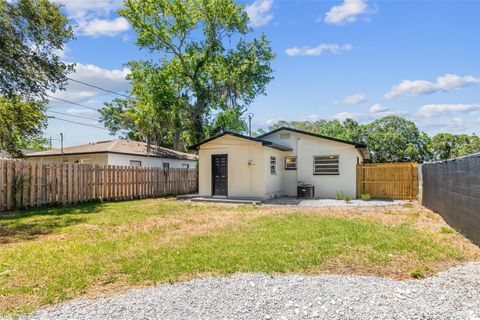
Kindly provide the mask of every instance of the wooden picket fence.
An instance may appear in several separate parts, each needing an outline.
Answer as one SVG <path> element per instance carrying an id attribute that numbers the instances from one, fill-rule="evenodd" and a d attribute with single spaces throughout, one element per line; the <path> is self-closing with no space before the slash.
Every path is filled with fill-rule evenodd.
<path id="1" fill-rule="evenodd" d="M 375 164 L 357 164 L 357 198 L 362 194 L 368 193 L 372 198 L 413 200 L 418 198 L 418 168 L 416 163 L 379 163 Z"/>
<path id="2" fill-rule="evenodd" d="M 192 193 L 197 191 L 197 171 L 193 169 L 168 169 L 149 167 L 115 166 L 111 165 L 95 165 L 64 163 L 40 163 L 16 160 L 0 160 L 0 212 L 49 205 L 66 205 L 102 199 L 107 200 L 123 200 L 156 197 Z"/>

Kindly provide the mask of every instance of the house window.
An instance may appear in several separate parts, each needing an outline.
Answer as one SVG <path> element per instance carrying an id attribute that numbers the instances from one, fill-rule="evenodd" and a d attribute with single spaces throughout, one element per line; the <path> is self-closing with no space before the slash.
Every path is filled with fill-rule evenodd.
<path id="1" fill-rule="evenodd" d="M 337 155 L 330 155 L 326 156 L 314 156 L 314 163 L 313 174 L 316 175 L 339 175 L 339 156 Z"/>
<path id="2" fill-rule="evenodd" d="M 293 170 L 297 169 L 297 157 L 295 156 L 289 156 L 285 157 L 285 169 L 288 170 Z"/>
<path id="3" fill-rule="evenodd" d="M 272 157 L 274 156 L 270 157 L 270 171 L 271 175 L 276 175 L 276 157 Z"/>
<path id="4" fill-rule="evenodd" d="M 182 168 L 187 169 L 189 169 L 189 164 L 182 164 Z"/>
<path id="5" fill-rule="evenodd" d="M 142 164 L 141 161 L 135 160 L 130 160 L 130 166 L 139 167 L 141 167 Z"/>
<path id="6" fill-rule="evenodd" d="M 169 169 L 169 163 L 168 162 L 164 162 L 163 165 L 163 169 Z"/>

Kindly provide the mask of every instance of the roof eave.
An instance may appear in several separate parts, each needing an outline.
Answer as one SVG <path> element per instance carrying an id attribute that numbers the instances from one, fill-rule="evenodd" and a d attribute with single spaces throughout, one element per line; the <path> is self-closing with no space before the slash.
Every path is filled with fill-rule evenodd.
<path id="1" fill-rule="evenodd" d="M 344 140 L 326 136 L 321 135 L 297 129 L 286 127 L 281 127 L 271 131 L 258 136 L 258 138 L 262 139 L 270 135 L 278 132 L 284 130 L 297 133 L 324 139 L 337 142 L 346 144 L 353 145 L 356 147 L 358 146 L 366 148 L 367 147 L 366 145 Z"/>
<path id="2" fill-rule="evenodd" d="M 245 136 L 240 134 L 228 131 L 226 131 L 219 134 L 204 140 L 196 144 L 187 147 L 188 150 L 198 150 L 199 147 L 204 144 L 224 136 L 226 135 L 230 135 L 236 137 L 245 139 L 250 140 L 254 142 L 262 143 L 262 145 L 265 145 L 265 143 L 270 143 L 270 142 L 256 138 L 252 137 Z"/>

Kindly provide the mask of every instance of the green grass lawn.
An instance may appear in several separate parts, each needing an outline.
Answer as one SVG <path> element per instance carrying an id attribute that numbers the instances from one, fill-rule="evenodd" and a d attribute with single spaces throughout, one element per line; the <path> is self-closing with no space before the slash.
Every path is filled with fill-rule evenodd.
<path id="1" fill-rule="evenodd" d="M 436 230 L 446 226 L 435 216 L 429 217 L 413 208 L 404 208 L 398 211 L 360 212 L 345 214 L 329 209 L 315 210 L 245 206 L 198 205 L 166 199 L 153 199 L 125 202 L 81 205 L 74 207 L 36 210 L 0 216 L 0 313 L 7 314 L 27 312 L 38 307 L 81 296 L 89 296 L 122 291 L 129 287 L 186 280 L 201 276 L 230 274 L 236 272 L 250 272 L 353 273 L 382 275 L 400 278 L 424 272 L 430 273 L 463 261 L 478 258 L 478 252 L 457 233 L 446 234 Z M 426 229 L 419 221 L 430 221 Z"/>

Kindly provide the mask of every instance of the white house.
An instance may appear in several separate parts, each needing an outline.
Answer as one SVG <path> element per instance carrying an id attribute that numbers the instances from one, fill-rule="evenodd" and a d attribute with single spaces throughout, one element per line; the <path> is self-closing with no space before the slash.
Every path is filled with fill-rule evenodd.
<path id="1" fill-rule="evenodd" d="M 261 199 L 283 196 L 297 196 L 297 186 L 301 184 L 309 184 L 315 186 L 315 198 L 333 198 L 338 191 L 356 197 L 356 164 L 360 163 L 369 158 L 367 146 L 360 144 L 284 127 L 267 133 L 255 138 L 229 132 L 225 132 L 190 147 L 199 151 L 199 195 L 205 197 L 216 196 L 238 198 Z"/>
<path id="2" fill-rule="evenodd" d="M 50 162 L 60 162 L 89 164 L 112 165 L 137 166 L 148 167 L 179 168 L 196 168 L 198 157 L 193 154 L 185 153 L 153 145 L 148 146 L 146 143 L 136 141 L 121 139 L 116 139 L 68 147 L 63 148 L 63 154 L 61 149 L 56 149 L 31 153 L 24 155 L 29 161 Z"/>

